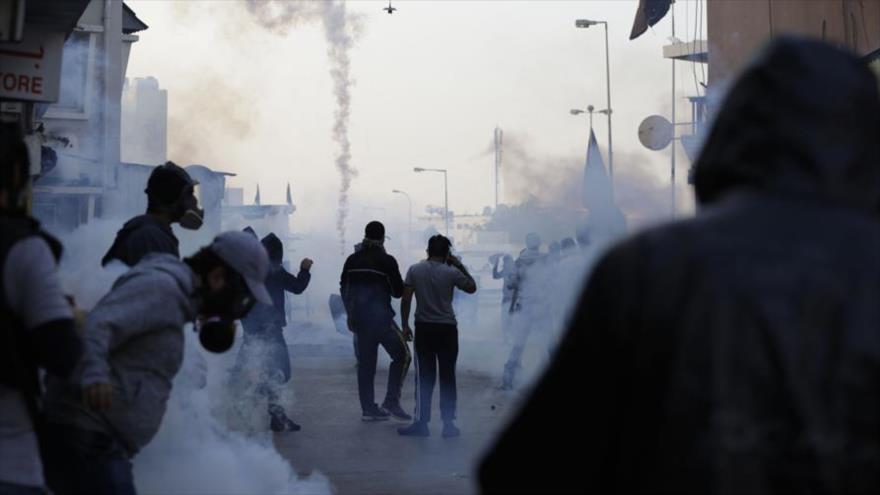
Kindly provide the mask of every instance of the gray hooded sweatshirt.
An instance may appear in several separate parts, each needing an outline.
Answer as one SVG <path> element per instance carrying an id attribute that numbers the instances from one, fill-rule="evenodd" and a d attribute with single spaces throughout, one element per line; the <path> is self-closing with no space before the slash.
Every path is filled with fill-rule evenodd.
<path id="1" fill-rule="evenodd" d="M 187 265 L 170 254 L 156 253 L 149 255 L 115 282 L 110 292 L 104 296 L 89 314 L 85 325 L 83 358 L 69 381 L 63 382 L 56 380 L 50 383 L 46 399 L 46 414 L 50 421 L 108 434 L 119 440 L 132 456 L 149 442 L 157 432 L 166 409 L 174 377 L 181 368 L 184 351 L 183 326 L 196 317 L 196 305 L 193 299 L 195 275 Z M 110 382 L 113 388 L 112 408 L 103 414 L 88 408 L 82 401 L 81 388 L 97 382 Z"/>

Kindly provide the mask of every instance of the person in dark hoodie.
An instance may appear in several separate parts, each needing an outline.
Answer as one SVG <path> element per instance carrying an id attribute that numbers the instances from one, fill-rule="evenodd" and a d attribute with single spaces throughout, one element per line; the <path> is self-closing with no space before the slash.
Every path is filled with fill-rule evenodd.
<path id="1" fill-rule="evenodd" d="M 286 342 L 283 335 L 283 330 L 287 323 L 285 307 L 285 291 L 300 295 L 307 288 L 311 278 L 310 269 L 313 264 L 312 260 L 305 258 L 301 261 L 298 274 L 294 276 L 283 267 L 283 243 L 274 233 L 270 233 L 261 242 L 268 254 L 270 262 L 269 269 L 265 284 L 272 301 L 271 305 L 258 304 L 250 314 L 241 321 L 244 331 L 244 340 L 238 356 L 236 367 L 236 375 L 248 370 L 256 370 L 258 377 L 256 392 L 268 398 L 268 410 L 270 418 L 270 427 L 272 431 L 299 431 L 301 427 L 287 416 L 283 407 L 279 403 L 279 389 L 291 379 L 290 359 Z"/>
<path id="2" fill-rule="evenodd" d="M 700 209 L 696 217 L 647 231 L 614 247 L 601 261 L 589 280 L 572 323 L 553 363 L 483 462 L 478 476 L 484 493 L 622 493 L 645 492 L 706 493 L 880 493 L 880 215 L 880 99 L 876 79 L 854 55 L 817 41 L 782 37 L 770 43 L 736 81 L 721 108 L 695 167 L 694 180 Z M 570 406 L 576 394 L 585 405 L 571 421 L 559 421 L 558 412 Z"/>
<path id="3" fill-rule="evenodd" d="M 403 292 L 403 282 L 396 259 L 384 250 L 385 228 L 379 221 L 372 221 L 366 225 L 364 241 L 345 261 L 340 281 L 341 294 L 346 311 L 349 330 L 354 333 L 357 358 L 358 389 L 363 421 L 376 421 L 389 420 L 389 414 L 400 420 L 412 420 L 411 416 L 402 409 L 400 402 L 403 383 L 411 361 L 411 355 L 405 339 L 411 339 L 412 335 L 403 335 L 394 324 L 394 312 L 391 306 L 391 298 L 400 298 Z M 379 345 L 385 348 L 392 360 L 389 371 L 386 395 L 381 409 L 374 401 L 374 383 Z"/>
<path id="4" fill-rule="evenodd" d="M 130 219 L 117 234 L 114 242 L 100 262 L 105 266 L 115 259 L 130 267 L 136 265 L 146 254 L 156 252 L 170 254 L 179 258 L 178 241 L 170 226 L 175 222 L 185 229 L 196 230 L 202 226 L 204 212 L 198 208 L 198 201 L 194 194 L 194 189 L 198 182 L 191 178 L 185 170 L 174 163 L 169 161 L 155 168 L 150 175 L 145 192 L 148 197 L 147 213 Z"/>

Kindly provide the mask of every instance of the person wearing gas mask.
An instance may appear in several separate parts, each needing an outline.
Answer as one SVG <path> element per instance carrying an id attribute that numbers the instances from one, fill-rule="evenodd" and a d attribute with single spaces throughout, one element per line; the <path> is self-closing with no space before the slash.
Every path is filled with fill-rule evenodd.
<path id="1" fill-rule="evenodd" d="M 244 232 L 227 232 L 217 236 L 211 244 L 182 261 L 167 253 L 151 253 L 119 279 L 88 315 L 84 328 L 84 355 L 69 381 L 51 380 L 46 395 L 47 437 L 45 458 L 46 472 L 50 488 L 57 494 L 90 493 L 134 494 L 131 458 L 150 442 L 160 426 L 175 376 L 181 368 L 184 352 L 183 325 L 194 320 L 203 346 L 210 351 L 223 352 L 232 346 L 235 331 L 234 320 L 244 317 L 256 301 L 266 304 L 273 302 L 264 284 L 269 270 L 268 255 L 258 240 Z"/>
<path id="2" fill-rule="evenodd" d="M 377 421 L 388 420 L 390 415 L 403 421 L 413 418 L 403 410 L 400 404 L 401 390 L 412 358 L 406 340 L 411 337 L 400 332 L 394 323 L 395 314 L 391 306 L 391 298 L 400 298 L 403 292 L 403 282 L 396 259 L 384 250 L 385 226 L 377 221 L 370 221 L 365 228 L 365 239 L 345 261 L 340 281 L 341 294 L 346 311 L 348 328 L 354 333 L 357 362 L 358 387 L 363 421 Z M 392 360 L 389 370 L 386 394 L 381 409 L 374 401 L 374 383 L 379 345 L 385 348 Z"/>
<path id="3" fill-rule="evenodd" d="M 145 192 L 148 198 L 147 212 L 128 221 L 118 233 L 114 242 L 100 262 L 105 266 L 114 260 L 118 260 L 128 266 L 134 266 L 148 253 L 156 252 L 167 253 L 179 258 L 178 242 L 170 225 L 177 222 L 183 229 L 198 230 L 203 223 L 204 211 L 200 209 L 193 190 L 198 182 L 191 178 L 185 170 L 174 163 L 169 161 L 155 168 L 150 175 Z"/>
<path id="4" fill-rule="evenodd" d="M 27 214 L 24 207 L 29 171 L 28 153 L 17 124 L 0 123 L 0 494 L 41 494 L 45 485 L 38 438 L 43 432 L 41 426 L 42 413 L 39 406 L 41 390 L 39 380 L 40 370 L 60 376 L 66 376 L 72 371 L 81 353 L 81 341 L 76 332 L 72 310 L 62 291 L 57 272 L 57 261 L 61 251 L 61 244 L 39 228 L 39 224 Z"/>
<path id="5" fill-rule="evenodd" d="M 283 335 L 283 330 L 287 323 L 285 308 L 285 291 L 300 295 L 307 288 L 311 278 L 310 269 L 313 263 L 311 259 L 305 258 L 301 261 L 298 274 L 294 276 L 283 267 L 283 243 L 274 233 L 270 233 L 260 241 L 266 249 L 270 262 L 269 272 L 265 284 L 272 300 L 272 305 L 259 304 L 241 321 L 244 332 L 244 341 L 237 357 L 236 370 L 235 375 L 252 371 L 258 373 L 257 393 L 267 398 L 271 430 L 276 432 L 287 431 L 299 431 L 301 427 L 287 416 L 283 406 L 279 404 L 278 390 L 291 379 L 290 361 L 287 344 Z"/>

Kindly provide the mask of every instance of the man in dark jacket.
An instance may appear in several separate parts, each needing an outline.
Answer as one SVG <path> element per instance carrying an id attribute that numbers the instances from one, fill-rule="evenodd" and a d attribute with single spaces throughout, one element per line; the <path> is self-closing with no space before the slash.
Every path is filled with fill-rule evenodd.
<path id="1" fill-rule="evenodd" d="M 200 228 L 204 212 L 198 208 L 198 201 L 194 194 L 194 189 L 198 182 L 191 178 L 184 169 L 169 161 L 155 168 L 149 178 L 145 192 L 148 197 L 147 212 L 128 221 L 118 233 L 113 244 L 102 259 L 102 267 L 115 259 L 129 266 L 134 266 L 148 253 L 156 252 L 167 253 L 179 258 L 178 241 L 171 228 L 172 223 L 179 223 L 183 228 L 194 230 Z"/>
<path id="2" fill-rule="evenodd" d="M 365 227 L 365 237 L 358 250 L 347 258 L 341 275 L 340 288 L 348 319 L 348 327 L 355 335 L 355 344 L 358 361 L 358 390 L 364 421 L 388 420 L 389 414 L 402 421 L 413 419 L 400 406 L 401 389 L 411 360 L 406 338 L 394 325 L 394 312 L 391 306 L 391 298 L 400 298 L 403 291 L 403 282 L 396 259 L 384 251 L 385 228 L 379 221 L 372 221 Z M 381 409 L 374 401 L 374 382 L 379 345 L 385 348 L 392 360 L 389 370 L 388 383 L 385 399 Z"/>
<path id="3" fill-rule="evenodd" d="M 301 261 L 298 274 L 294 276 L 283 267 L 283 243 L 274 233 L 270 233 L 261 241 L 269 256 L 270 268 L 265 284 L 272 301 L 271 305 L 258 304 L 242 321 L 244 332 L 244 340 L 238 356 L 236 374 L 256 369 L 259 374 L 257 392 L 267 397 L 269 402 L 270 428 L 274 431 L 298 431 L 302 428 L 287 416 L 283 407 L 279 403 L 279 389 L 291 379 L 290 360 L 287 345 L 283 335 L 283 330 L 287 323 L 285 307 L 285 292 L 300 294 L 307 288 L 311 278 L 310 269 L 313 263 L 311 259 L 305 258 Z"/>
<path id="4" fill-rule="evenodd" d="M 701 210 L 695 218 L 646 232 L 613 248 L 596 268 L 582 296 L 575 318 L 553 364 L 480 468 L 480 479 L 485 493 L 545 492 L 880 493 L 880 194 L 880 100 L 876 80 L 857 58 L 823 43 L 793 39 L 775 40 L 731 88 L 694 170 L 695 186 Z M 558 421 L 558 414 L 580 391 L 585 405 L 571 421 Z"/>

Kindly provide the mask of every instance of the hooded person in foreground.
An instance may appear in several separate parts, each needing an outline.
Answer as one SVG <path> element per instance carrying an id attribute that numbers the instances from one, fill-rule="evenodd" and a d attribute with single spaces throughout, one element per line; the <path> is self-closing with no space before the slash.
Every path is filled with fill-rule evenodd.
<path id="1" fill-rule="evenodd" d="M 785 38 L 772 42 L 735 83 L 721 108 L 695 169 L 696 194 L 701 207 L 696 217 L 645 232 L 616 246 L 600 261 L 583 293 L 573 321 L 555 359 L 529 399 L 485 459 L 478 473 L 484 493 L 634 492 L 765 493 L 880 493 L 880 270 L 880 100 L 876 80 L 855 56 L 819 42 Z M 568 421 L 559 421 L 558 412 L 576 400 L 585 406 Z"/>
<path id="2" fill-rule="evenodd" d="M 210 351 L 221 352 L 231 347 L 234 337 L 234 320 L 245 316 L 256 300 L 271 305 L 271 299 L 264 285 L 269 263 L 265 250 L 256 238 L 242 232 L 228 232 L 218 235 L 211 244 L 182 261 L 167 253 L 152 253 L 119 278 L 89 314 L 85 324 L 83 357 L 69 381 L 52 380 L 46 396 L 46 436 L 44 458 L 49 487 L 57 494 L 131 494 L 135 492 L 131 460 L 154 436 L 160 427 L 175 376 L 181 368 L 184 352 L 184 325 L 197 319 L 200 341 Z"/>

